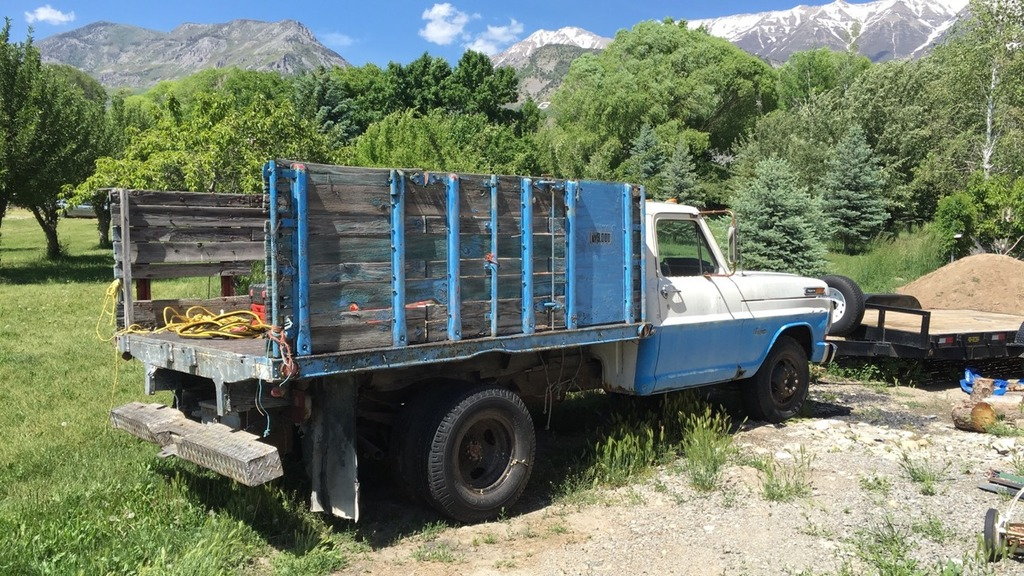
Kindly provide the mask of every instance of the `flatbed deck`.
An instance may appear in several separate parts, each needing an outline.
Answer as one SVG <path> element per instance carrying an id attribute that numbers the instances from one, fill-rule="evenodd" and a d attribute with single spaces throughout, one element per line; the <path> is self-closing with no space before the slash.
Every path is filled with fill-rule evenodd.
<path id="1" fill-rule="evenodd" d="M 965 360 L 991 358 L 1011 358 L 1021 356 L 1024 351 L 1024 315 L 1005 314 L 973 310 L 926 310 L 911 306 L 895 306 L 869 302 L 860 326 L 846 337 L 829 337 L 837 346 L 837 356 L 854 357 L 885 357 L 927 359 Z"/>

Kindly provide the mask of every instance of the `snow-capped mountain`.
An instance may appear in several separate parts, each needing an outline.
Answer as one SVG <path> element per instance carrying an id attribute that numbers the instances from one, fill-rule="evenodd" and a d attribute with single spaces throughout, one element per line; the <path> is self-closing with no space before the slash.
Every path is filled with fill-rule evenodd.
<path id="1" fill-rule="evenodd" d="M 492 61 L 495 67 L 502 66 L 510 66 L 518 69 L 525 65 L 536 51 L 544 46 L 555 45 L 564 45 L 573 46 L 587 50 L 603 49 L 611 42 L 610 38 L 602 37 L 583 29 L 576 27 L 565 27 L 554 31 L 541 29 L 535 32 L 523 40 L 511 46 L 504 51 L 492 57 Z"/>
<path id="2" fill-rule="evenodd" d="M 826 47 L 841 50 L 853 48 L 874 61 L 917 57 L 928 51 L 951 27 L 968 4 L 968 0 L 882 0 L 856 4 L 838 0 L 823 6 L 798 6 L 790 10 L 738 15 L 688 22 L 689 27 L 704 26 L 712 34 L 729 40 L 743 49 L 772 61 L 783 62 L 795 51 Z"/>

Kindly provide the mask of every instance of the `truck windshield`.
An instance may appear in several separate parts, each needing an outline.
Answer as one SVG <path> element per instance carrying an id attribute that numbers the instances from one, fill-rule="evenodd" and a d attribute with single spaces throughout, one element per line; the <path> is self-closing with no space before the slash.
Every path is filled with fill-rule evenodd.
<path id="1" fill-rule="evenodd" d="M 667 277 L 696 276 L 716 273 L 718 269 L 715 259 L 706 239 L 699 228 L 697 222 L 692 220 L 676 220 L 662 219 L 657 221 L 656 226 L 658 247 L 659 269 L 662 275 Z"/>

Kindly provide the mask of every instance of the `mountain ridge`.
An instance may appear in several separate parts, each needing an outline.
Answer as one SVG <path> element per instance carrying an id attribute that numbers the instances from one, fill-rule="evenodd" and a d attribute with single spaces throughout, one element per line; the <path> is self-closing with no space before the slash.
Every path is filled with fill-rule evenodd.
<path id="1" fill-rule="evenodd" d="M 141 27 L 104 21 L 94 22 L 71 31 L 49 37 L 37 43 L 44 61 L 68 64 L 87 72 L 106 86 L 115 88 L 144 89 L 164 80 L 177 79 L 208 68 L 237 67 L 250 70 L 277 71 L 288 75 L 322 66 L 349 66 L 348 62 L 338 54 L 322 45 L 305 26 L 294 20 L 271 22 L 248 19 L 238 19 L 216 24 L 183 23 L 167 33 Z"/>

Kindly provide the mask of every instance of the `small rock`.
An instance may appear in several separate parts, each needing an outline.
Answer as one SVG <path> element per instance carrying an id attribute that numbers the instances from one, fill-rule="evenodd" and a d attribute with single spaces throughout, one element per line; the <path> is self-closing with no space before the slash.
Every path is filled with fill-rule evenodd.
<path id="1" fill-rule="evenodd" d="M 998 438 L 992 442 L 991 446 L 999 455 L 1008 455 L 1015 448 L 1015 439 L 1011 438 Z"/>

